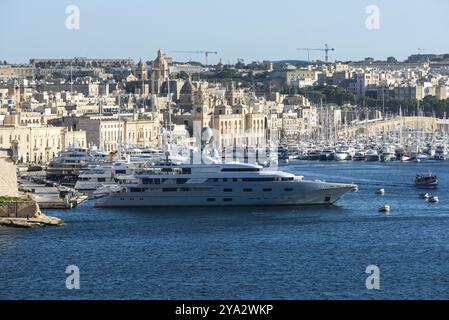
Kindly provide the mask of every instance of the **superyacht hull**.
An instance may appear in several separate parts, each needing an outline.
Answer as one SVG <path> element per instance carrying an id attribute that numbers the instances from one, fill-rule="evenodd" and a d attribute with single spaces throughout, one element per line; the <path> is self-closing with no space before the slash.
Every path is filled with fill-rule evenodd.
<path id="1" fill-rule="evenodd" d="M 345 184 L 338 184 L 310 181 L 302 181 L 298 183 L 279 183 L 275 186 L 271 185 L 267 186 L 258 185 L 250 187 L 248 186 L 232 187 L 233 192 L 223 192 L 231 190 L 225 186 L 207 188 L 203 187 L 199 188 L 201 190 L 183 191 L 180 190 L 186 188 L 164 187 L 166 191 L 150 190 L 143 192 L 124 192 L 112 193 L 96 200 L 95 207 L 194 207 L 239 206 L 295 206 L 318 205 L 332 205 L 348 192 L 354 189 L 355 185 Z"/>

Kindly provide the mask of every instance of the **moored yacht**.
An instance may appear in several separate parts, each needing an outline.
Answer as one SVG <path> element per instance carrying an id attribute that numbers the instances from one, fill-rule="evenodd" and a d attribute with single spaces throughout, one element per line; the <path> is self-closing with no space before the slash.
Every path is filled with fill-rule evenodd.
<path id="1" fill-rule="evenodd" d="M 332 149 L 326 148 L 322 150 L 319 155 L 319 160 L 323 161 L 334 160 L 335 158 L 335 153 Z"/>
<path id="2" fill-rule="evenodd" d="M 340 161 L 351 160 L 352 158 L 350 154 L 347 151 L 339 150 L 335 152 L 335 160 Z"/>
<path id="3" fill-rule="evenodd" d="M 413 158 L 415 162 L 419 163 L 424 162 L 428 160 L 429 160 L 429 156 L 423 153 L 420 153 L 416 154 Z"/>
<path id="4" fill-rule="evenodd" d="M 296 176 L 290 173 L 264 168 L 258 165 L 237 163 L 219 164 L 191 164 L 175 165 L 171 163 L 162 163 L 136 173 L 129 179 L 125 179 L 119 184 L 120 190 L 109 192 L 95 202 L 95 207 L 160 207 L 173 206 L 177 207 L 196 206 L 254 206 L 311 205 L 329 205 L 334 203 L 349 191 L 355 190 L 356 186 L 352 184 L 330 183 L 319 181 L 304 180 L 302 176 Z"/>
<path id="5" fill-rule="evenodd" d="M 138 163 L 133 164 L 126 162 L 115 162 L 117 163 L 102 165 L 96 165 L 88 168 L 88 169 L 81 172 L 75 185 L 75 189 L 82 192 L 87 192 L 97 190 L 101 186 L 108 184 L 115 184 L 118 177 L 122 175 L 129 175 L 133 173 L 135 169 L 138 165 Z"/>
<path id="6" fill-rule="evenodd" d="M 83 148 L 71 147 L 63 151 L 49 163 L 47 167 L 46 178 L 47 180 L 69 186 L 74 186 L 77 180 L 81 170 L 87 167 L 92 158 L 89 154 L 87 149 Z"/>
<path id="7" fill-rule="evenodd" d="M 379 155 L 377 151 L 372 149 L 371 149 L 367 151 L 365 157 L 367 162 L 368 161 L 379 161 Z"/>
<path id="8" fill-rule="evenodd" d="M 363 151 L 359 151 L 355 153 L 353 160 L 356 161 L 364 161 L 366 156 L 365 152 Z"/>
<path id="9" fill-rule="evenodd" d="M 320 159 L 320 152 L 317 150 L 310 150 L 307 154 L 307 160 L 311 160 L 315 161 Z"/>

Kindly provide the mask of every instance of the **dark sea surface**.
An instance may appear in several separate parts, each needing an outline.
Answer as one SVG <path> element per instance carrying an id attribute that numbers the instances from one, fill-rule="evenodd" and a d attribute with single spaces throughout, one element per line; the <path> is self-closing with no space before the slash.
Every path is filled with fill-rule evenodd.
<path id="1" fill-rule="evenodd" d="M 158 209 L 96 209 L 90 201 L 70 211 L 57 210 L 45 212 L 65 219 L 66 225 L 62 227 L 31 229 L 0 229 L 0 299 L 295 299 L 449 299 L 449 162 L 430 162 L 425 163 L 313 162 L 292 162 L 280 169 L 303 175 L 307 178 L 341 182 L 353 182 L 359 184 L 359 192 L 349 194 L 332 207 L 281 208 L 262 207 L 258 208 Z M 423 192 L 413 186 L 412 179 L 416 173 L 426 173 L 430 170 L 440 178 L 440 187 L 428 192 L 440 196 L 440 203 L 432 204 L 420 199 L 418 195 Z M 369 264 L 380 267 L 380 290 L 368 290 L 364 284 L 368 274 L 364 272 Z M 66 268 L 71 264 L 80 268 L 80 290 L 66 290 Z M 391 212 L 388 216 L 378 212 L 378 207 L 385 204 L 391 205 Z M 387 193 L 383 197 L 374 194 L 375 189 L 384 187 Z"/>

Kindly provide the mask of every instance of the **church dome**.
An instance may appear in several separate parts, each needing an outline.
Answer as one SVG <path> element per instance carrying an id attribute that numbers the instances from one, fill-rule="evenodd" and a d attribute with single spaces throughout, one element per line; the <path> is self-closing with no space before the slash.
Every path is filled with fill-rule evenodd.
<path id="1" fill-rule="evenodd" d="M 183 94 L 192 94 L 196 92 L 197 90 L 196 86 L 192 82 L 189 78 L 188 81 L 187 79 L 181 89 L 180 93 Z"/>

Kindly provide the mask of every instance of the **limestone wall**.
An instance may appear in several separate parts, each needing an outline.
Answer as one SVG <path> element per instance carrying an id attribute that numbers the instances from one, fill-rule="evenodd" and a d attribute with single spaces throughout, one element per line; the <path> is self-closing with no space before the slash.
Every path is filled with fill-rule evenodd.
<path id="1" fill-rule="evenodd" d="M 36 218 L 41 214 L 39 208 L 38 204 L 34 201 L 25 201 L 21 202 L 7 202 L 0 206 L 0 217 L 19 218 Z"/>
<path id="2" fill-rule="evenodd" d="M 11 161 L 4 158 L 0 157 L 0 196 L 10 196 L 15 197 L 19 196 L 17 182 L 16 166 Z"/>

